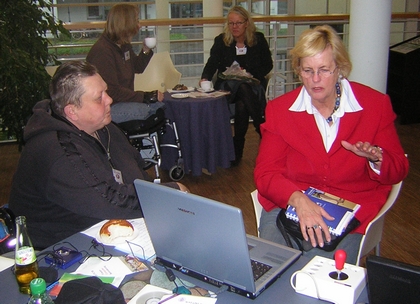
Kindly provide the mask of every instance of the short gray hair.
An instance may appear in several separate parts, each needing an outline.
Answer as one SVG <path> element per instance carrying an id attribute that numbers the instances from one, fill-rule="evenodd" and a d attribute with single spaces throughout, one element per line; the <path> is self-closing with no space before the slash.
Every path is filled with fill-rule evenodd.
<path id="1" fill-rule="evenodd" d="M 81 107 L 81 96 L 85 93 L 84 88 L 81 83 L 81 79 L 99 74 L 96 67 L 84 61 L 69 61 L 59 66 L 52 78 L 49 89 L 51 100 L 53 110 L 59 115 L 64 116 L 64 107 L 71 103 L 77 107 Z"/>

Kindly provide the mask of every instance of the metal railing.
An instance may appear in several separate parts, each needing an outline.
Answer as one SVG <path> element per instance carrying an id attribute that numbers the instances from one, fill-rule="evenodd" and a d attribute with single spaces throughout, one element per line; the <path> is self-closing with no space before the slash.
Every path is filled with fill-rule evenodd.
<path id="1" fill-rule="evenodd" d="M 225 19 L 221 17 L 215 18 L 163 19 L 145 20 L 141 21 L 142 28 L 138 35 L 133 41 L 133 46 L 138 52 L 141 48 L 143 39 L 149 30 L 155 30 L 158 38 L 158 51 L 169 51 L 175 66 L 182 74 L 181 82 L 190 86 L 196 86 L 201 75 L 210 47 L 214 37 L 207 37 L 205 29 L 217 28 L 222 29 Z M 292 48 L 299 33 L 308 27 L 320 24 L 329 24 L 336 28 L 347 46 L 349 14 L 331 14 L 329 15 L 278 16 L 257 16 L 253 17 L 259 31 L 263 32 L 269 43 L 272 53 L 274 66 L 268 89 L 268 98 L 272 99 L 295 88 L 299 83 L 290 67 L 290 62 L 288 58 L 288 51 Z M 59 61 L 79 59 L 84 60 L 88 51 L 104 28 L 105 21 L 85 22 L 66 24 L 65 26 L 72 34 L 70 41 L 64 42 L 58 39 L 51 39 L 52 44 L 49 49 L 57 55 Z M 391 45 L 406 40 L 419 34 L 420 13 L 399 13 L 392 15 L 392 22 L 390 35 Z M 64 56 L 62 50 L 69 51 Z"/>

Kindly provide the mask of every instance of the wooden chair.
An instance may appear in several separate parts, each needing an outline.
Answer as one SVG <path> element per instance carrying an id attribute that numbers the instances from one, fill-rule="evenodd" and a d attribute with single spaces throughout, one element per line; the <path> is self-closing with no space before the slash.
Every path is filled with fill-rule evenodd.
<path id="1" fill-rule="evenodd" d="M 401 188 L 402 182 L 398 183 L 393 185 L 391 191 L 385 204 L 381 209 L 374 219 L 369 223 L 366 229 L 365 235 L 363 235 L 360 245 L 357 261 L 356 265 L 359 265 L 361 258 L 367 254 L 375 248 L 375 255 L 380 256 L 380 245 L 384 224 L 385 215 L 389 210 L 395 202 L 399 194 Z"/>

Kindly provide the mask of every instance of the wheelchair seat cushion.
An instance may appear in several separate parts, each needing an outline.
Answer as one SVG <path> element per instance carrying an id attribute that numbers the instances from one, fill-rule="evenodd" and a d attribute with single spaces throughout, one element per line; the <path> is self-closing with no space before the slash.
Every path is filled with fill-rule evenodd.
<path id="1" fill-rule="evenodd" d="M 156 112 L 148 117 L 144 120 L 132 120 L 119 123 L 117 124 L 129 135 L 142 133 L 146 133 L 146 132 L 150 133 L 160 128 L 165 122 L 165 116 L 163 108 L 158 108 Z"/>

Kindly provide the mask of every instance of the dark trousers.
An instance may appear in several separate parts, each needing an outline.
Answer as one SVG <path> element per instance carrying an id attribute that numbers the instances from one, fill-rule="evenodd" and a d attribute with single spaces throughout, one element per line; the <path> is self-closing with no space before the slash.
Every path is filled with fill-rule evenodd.
<path id="1" fill-rule="evenodd" d="M 256 132 L 260 134 L 260 125 L 265 121 L 264 116 L 265 104 L 265 100 L 263 103 L 261 100 L 253 91 L 251 85 L 246 83 L 242 83 L 237 90 L 233 101 L 235 104 L 234 127 L 234 138 L 235 154 L 237 159 L 242 157 L 246 133 L 248 129 L 249 122 L 249 118 L 251 115 Z"/>

